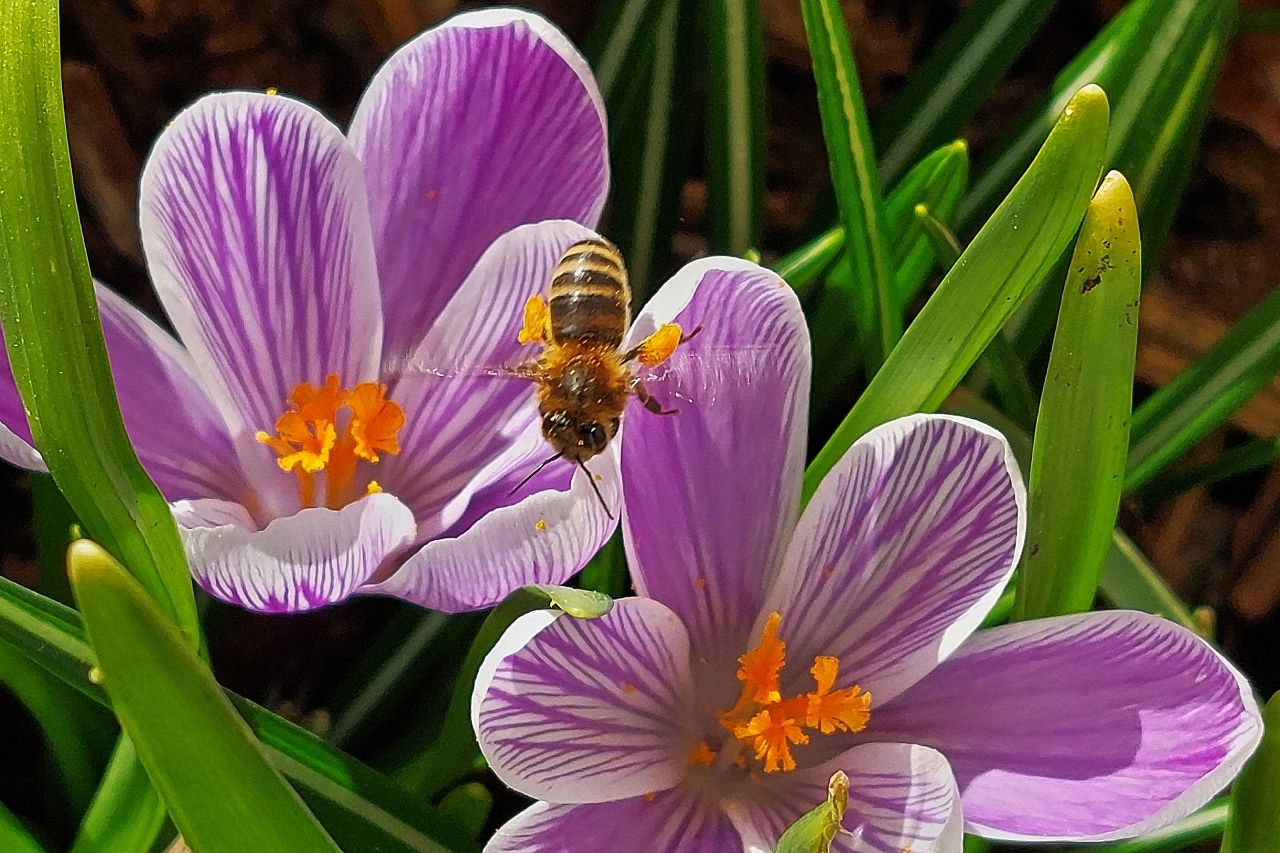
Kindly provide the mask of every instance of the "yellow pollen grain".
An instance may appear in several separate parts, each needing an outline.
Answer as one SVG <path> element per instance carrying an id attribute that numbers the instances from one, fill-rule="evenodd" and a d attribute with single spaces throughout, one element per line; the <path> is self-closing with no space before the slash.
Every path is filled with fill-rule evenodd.
<path id="1" fill-rule="evenodd" d="M 278 94 L 278 89 L 275 87 L 269 87 L 265 89 L 265 94 L 269 96 L 274 96 Z"/>
<path id="2" fill-rule="evenodd" d="M 433 188 L 426 189 L 425 195 L 427 200 L 433 200 L 438 196 L 437 190 Z"/>
<path id="3" fill-rule="evenodd" d="M 653 802 L 656 798 L 656 792 L 650 792 L 643 795 L 646 802 Z"/>
<path id="4" fill-rule="evenodd" d="M 637 687 L 632 683 L 628 682 L 623 684 L 623 691 L 629 694 L 637 692 Z"/>
<path id="5" fill-rule="evenodd" d="M 694 582 L 696 589 L 700 590 L 704 590 L 707 585 L 707 579 L 704 577 L 697 577 Z"/>
<path id="6" fill-rule="evenodd" d="M 369 495 L 380 493 L 384 490 L 376 480 L 371 480 L 366 487 L 366 494 Z"/>
<path id="7" fill-rule="evenodd" d="M 535 524 L 535 528 L 540 531 L 545 531 L 547 528 L 547 523 L 543 520 L 538 520 Z"/>

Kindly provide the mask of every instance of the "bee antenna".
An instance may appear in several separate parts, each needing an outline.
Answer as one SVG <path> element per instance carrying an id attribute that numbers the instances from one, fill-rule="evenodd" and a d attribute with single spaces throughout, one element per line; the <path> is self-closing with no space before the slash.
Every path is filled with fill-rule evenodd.
<path id="1" fill-rule="evenodd" d="M 582 459 L 575 457 L 575 460 L 586 476 L 596 496 L 605 510 L 608 519 L 613 520 L 612 514 L 599 489 L 594 477 L 586 467 Z"/>
<path id="2" fill-rule="evenodd" d="M 514 494 L 524 486 L 550 463 L 559 459 L 565 454 L 563 450 L 540 463 L 537 467 L 520 481 L 508 494 L 508 496 Z"/>

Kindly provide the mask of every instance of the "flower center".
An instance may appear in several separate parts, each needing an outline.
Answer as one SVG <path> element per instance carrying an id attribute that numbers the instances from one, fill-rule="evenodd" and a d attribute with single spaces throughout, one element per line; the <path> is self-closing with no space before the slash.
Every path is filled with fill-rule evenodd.
<path id="1" fill-rule="evenodd" d="M 744 683 L 742 693 L 734 708 L 717 714 L 720 724 L 736 741 L 753 749 L 756 760 L 763 762 L 765 773 L 793 770 L 797 766 L 789 747 L 810 742 L 806 730 L 824 735 L 836 732 L 857 732 L 864 729 L 869 719 L 870 694 L 855 686 L 839 690 L 832 690 L 839 673 L 839 661 L 836 657 L 817 656 L 810 670 L 816 684 L 816 690 L 784 699 L 780 687 L 780 673 L 785 664 L 785 643 L 776 637 L 782 616 L 775 611 L 769 616 L 760 643 L 739 658 L 738 679 Z M 719 757 L 706 743 L 700 743 L 688 756 L 690 764 L 709 765 Z M 746 760 L 738 756 L 735 763 L 744 766 Z"/>
<path id="2" fill-rule="evenodd" d="M 319 506 L 318 498 L 322 488 L 324 506 L 337 509 L 364 495 L 382 490 L 375 481 L 369 480 L 363 491 L 355 488 L 358 460 L 377 464 L 380 451 L 393 455 L 399 453 L 398 432 L 406 421 L 400 405 L 386 399 L 387 386 L 371 382 L 358 383 L 353 389 L 342 388 L 337 374 L 330 374 L 319 389 L 308 382 L 297 385 L 289 395 L 288 408 L 275 423 L 275 436 L 260 430 L 256 439 L 278 453 L 278 466 L 297 475 L 303 506 Z"/>

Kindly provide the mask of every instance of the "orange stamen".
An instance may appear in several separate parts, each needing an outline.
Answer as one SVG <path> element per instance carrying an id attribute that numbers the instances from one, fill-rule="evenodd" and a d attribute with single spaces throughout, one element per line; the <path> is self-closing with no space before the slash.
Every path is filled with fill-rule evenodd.
<path id="1" fill-rule="evenodd" d="M 670 357 L 683 339 L 683 334 L 681 328 L 678 324 L 665 324 L 639 344 L 635 358 L 647 367 L 657 366 Z"/>
<path id="2" fill-rule="evenodd" d="M 687 763 L 691 766 L 708 766 L 714 762 L 717 754 L 705 742 L 701 742 L 691 751 L 687 757 Z"/>
<path id="3" fill-rule="evenodd" d="M 314 506 L 318 474 L 324 473 L 325 506 L 336 509 L 362 496 L 382 490 L 372 481 L 363 493 L 355 488 L 357 461 L 379 462 L 379 452 L 399 453 L 398 432 L 406 422 L 403 412 L 397 404 L 386 399 L 386 386 L 369 382 L 357 384 L 353 390 L 342 388 L 337 374 L 329 374 L 323 387 L 301 382 L 289 395 L 290 410 L 283 413 L 275 425 L 275 436 L 260 430 L 255 437 L 278 454 L 277 462 L 283 470 L 291 471 L 298 477 L 303 506 Z"/>
<path id="4" fill-rule="evenodd" d="M 529 298 L 525 304 L 523 326 L 518 336 L 518 340 L 522 345 L 532 342 L 547 342 L 550 338 L 549 332 L 550 316 L 549 307 L 545 299 L 540 295 L 536 294 Z"/>
<path id="5" fill-rule="evenodd" d="M 790 751 L 790 743 L 805 744 L 810 740 L 797 724 L 797 718 L 787 713 L 788 709 L 782 705 L 759 711 L 745 726 L 735 729 L 734 736 L 741 740 L 751 742 L 757 760 L 763 760 L 765 773 L 777 772 L 780 762 L 784 771 L 795 770 L 796 763 Z"/>
<path id="6" fill-rule="evenodd" d="M 776 634 L 782 616 L 775 611 L 768 617 L 762 638 L 758 645 L 739 658 L 740 668 L 736 675 L 751 692 L 751 700 L 760 703 L 768 703 L 780 701 L 779 673 L 785 662 L 785 643 L 777 639 Z"/>
<path id="7" fill-rule="evenodd" d="M 839 665 L 838 658 L 822 656 L 816 658 L 811 671 L 818 688 L 806 696 L 808 703 L 806 725 L 811 728 L 819 728 L 824 735 L 837 730 L 855 732 L 863 730 L 869 719 L 870 694 L 864 692 L 857 686 L 832 692 L 832 687 L 838 675 Z"/>

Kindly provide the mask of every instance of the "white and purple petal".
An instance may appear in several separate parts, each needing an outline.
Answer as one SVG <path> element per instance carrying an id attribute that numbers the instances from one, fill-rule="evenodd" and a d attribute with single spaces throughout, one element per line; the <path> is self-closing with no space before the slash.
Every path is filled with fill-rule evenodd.
<path id="1" fill-rule="evenodd" d="M 624 532 L 637 591 L 669 605 L 688 625 L 696 654 L 719 658 L 729 648 L 735 657 L 744 647 L 769 580 L 777 568 L 795 522 L 804 460 L 810 369 L 809 337 L 797 298 L 776 274 L 746 261 L 715 257 L 690 263 L 660 289 L 636 321 L 627 343 L 635 344 L 664 323 L 678 322 L 686 334 L 702 329 L 665 363 L 641 375 L 650 394 L 677 414 L 657 417 L 635 403 L 627 411 L 620 453 L 624 493 Z"/>
<path id="2" fill-rule="evenodd" d="M 29 470 L 47 472 L 47 468 L 41 456 L 35 448 L 26 412 L 9 363 L 7 347 L 4 343 L 3 335 L 0 333 L 0 459 Z"/>
<path id="3" fill-rule="evenodd" d="M 953 651 L 976 627 L 1000 595 L 1019 558 L 1025 535 L 1025 490 L 1007 442 L 996 430 L 975 421 L 945 416 L 916 415 L 884 424 L 857 441 L 824 479 L 801 518 L 783 568 L 762 612 L 782 614 L 781 635 L 791 660 L 810 661 L 820 654 L 840 660 L 840 687 L 858 684 L 872 695 L 873 710 L 913 684 Z M 786 674 L 797 685 L 809 679 L 804 666 Z"/>
<path id="4" fill-rule="evenodd" d="M 312 107 L 287 97 L 245 92 L 207 95 L 182 112 L 160 136 L 142 174 L 140 198 L 142 238 L 149 268 L 160 299 L 236 440 L 250 441 L 257 430 L 272 430 L 296 384 L 323 384 L 328 373 L 338 374 L 345 388 L 377 378 L 381 354 L 382 312 L 362 168 L 342 133 Z"/>
<path id="5" fill-rule="evenodd" d="M 480 747 L 491 768 L 505 784 L 529 796 L 558 803 L 605 802 L 673 788 L 687 772 L 687 753 L 695 745 L 686 723 L 693 689 L 688 635 L 675 613 L 649 599 L 630 598 L 617 601 L 607 615 L 587 621 L 551 611 L 537 611 L 521 617 L 510 627 L 481 666 L 473 693 L 472 718 Z"/>
<path id="6" fill-rule="evenodd" d="M 397 379 L 391 395 L 406 413 L 406 424 L 399 436 L 401 454 L 382 463 L 378 482 L 413 508 L 425 531 L 440 531 L 454 524 L 464 506 L 454 505 L 451 514 L 443 512 L 471 480 L 510 446 L 514 436 L 506 427 L 513 417 L 534 399 L 534 383 L 511 372 L 513 365 L 539 357 L 540 346 L 520 346 L 524 304 L 534 294 L 547 294 L 553 268 L 567 247 L 595 234 L 573 221 L 554 220 L 521 226 L 502 235 L 489 246 L 413 353 L 403 360 L 389 360 L 385 370 Z M 519 499 L 512 497 L 501 505 L 511 505 Z"/>
<path id="7" fill-rule="evenodd" d="M 1209 645 L 1185 629 L 1152 615 L 1116 610 L 1019 623 L 978 633 L 914 687 L 872 714 L 865 738 L 909 739 L 938 749 L 949 759 L 961 788 L 967 831 L 993 838 L 1024 841 L 1102 841 L 1149 833 L 1197 810 L 1233 778 L 1260 740 L 1261 718 L 1247 681 Z"/>
<path id="8" fill-rule="evenodd" d="M 173 507 L 193 576 L 215 598 L 253 610 L 265 612 L 290 612 L 314 609 L 343 600 L 415 538 L 416 530 L 412 512 L 389 493 L 372 494 L 337 511 L 322 507 L 304 509 L 293 515 L 276 519 L 260 530 L 243 505 L 217 500 L 182 501 Z"/>
<path id="9" fill-rule="evenodd" d="M 387 353 L 394 355 L 410 351 L 440 313 L 488 245 L 512 227 L 548 219 L 569 219 L 595 227 L 609 187 L 604 105 L 586 62 L 561 32 L 543 18 L 515 9 L 493 9 L 459 14 L 400 48 L 374 76 L 354 115 L 349 135 L 364 164 L 384 297 Z"/>
<path id="10" fill-rule="evenodd" d="M 832 851 L 864 853 L 960 853 L 962 841 L 960 803 L 955 780 L 945 758 L 935 750 L 913 744 L 877 743 L 858 745 L 822 765 L 765 779 L 763 790 L 751 800 L 735 800 L 728 805 L 728 812 L 742 836 L 746 853 L 771 853 L 786 827 L 827 799 L 829 779 L 838 770 L 849 776 L 848 807 L 842 824 L 846 834 L 837 835 Z"/>
<path id="11" fill-rule="evenodd" d="M 120 409 L 131 442 L 142 465 L 168 501 L 213 498 L 232 501 L 246 501 L 248 488 L 225 422 L 197 378 L 190 356 L 175 339 L 142 312 L 108 288 L 100 285 L 95 289 Z"/>
<path id="12" fill-rule="evenodd" d="M 575 470 L 566 463 L 553 463 L 513 494 L 513 487 L 546 456 L 545 444 L 535 424 L 527 428 L 523 438 L 477 477 L 474 491 L 470 485 L 455 500 L 462 517 L 450 528 L 428 540 L 391 575 L 362 591 L 396 596 L 438 611 L 461 612 L 495 606 L 513 591 L 527 584 L 564 584 L 609 540 L 615 528 L 621 492 L 612 448 L 591 461 L 587 470 Z"/>
<path id="13" fill-rule="evenodd" d="M 656 794 L 609 802 L 573 805 L 536 803 L 500 827 L 484 848 L 484 853 L 653 853 L 736 853 L 743 848 L 738 833 L 722 811 L 677 788 Z"/>

